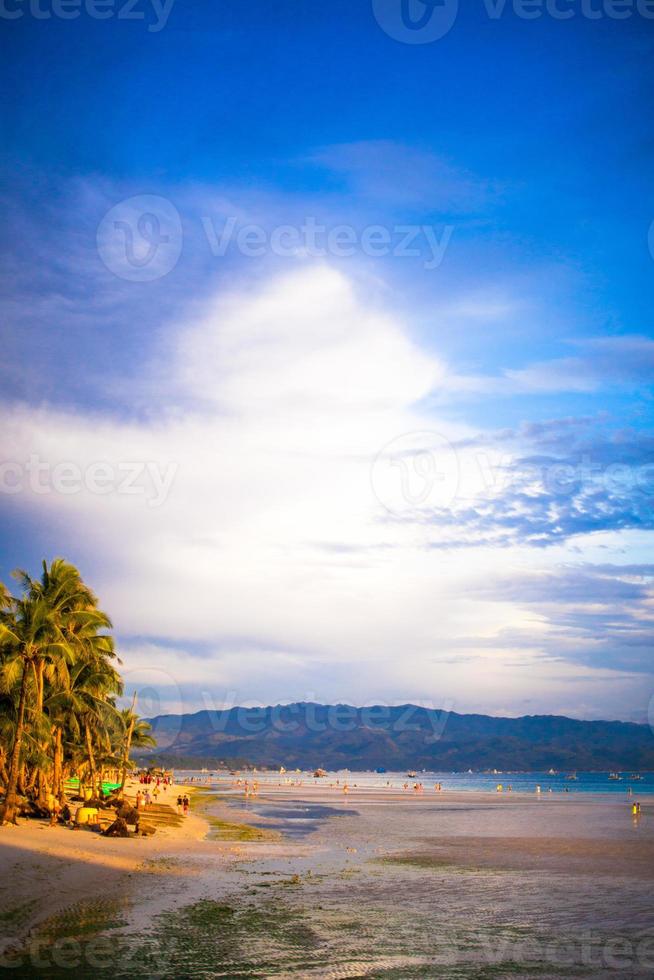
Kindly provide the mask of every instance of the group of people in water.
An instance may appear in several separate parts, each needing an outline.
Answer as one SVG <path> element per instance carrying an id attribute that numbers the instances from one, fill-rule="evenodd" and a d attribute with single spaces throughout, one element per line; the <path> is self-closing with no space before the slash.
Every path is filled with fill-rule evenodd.
<path id="1" fill-rule="evenodd" d="M 165 788 L 172 784 L 172 780 L 170 776 L 156 776 L 150 773 L 141 773 L 139 776 L 139 784 L 149 786 L 153 784 L 158 788 L 160 787 Z"/>

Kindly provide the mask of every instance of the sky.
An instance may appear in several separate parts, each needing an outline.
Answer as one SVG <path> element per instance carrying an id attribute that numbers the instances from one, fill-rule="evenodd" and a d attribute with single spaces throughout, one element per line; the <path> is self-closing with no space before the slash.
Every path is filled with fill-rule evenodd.
<path id="1" fill-rule="evenodd" d="M 413 702 L 463 712 L 654 720 L 653 589 L 654 473 L 654 124 L 654 4 L 605 0 L 556 1 L 281 0 L 3 0 L 1 77 L 2 291 L 0 382 L 0 580 L 59 555 L 77 564 L 113 620 L 128 692 L 139 691 L 143 714 L 299 700 L 364 704 Z"/>

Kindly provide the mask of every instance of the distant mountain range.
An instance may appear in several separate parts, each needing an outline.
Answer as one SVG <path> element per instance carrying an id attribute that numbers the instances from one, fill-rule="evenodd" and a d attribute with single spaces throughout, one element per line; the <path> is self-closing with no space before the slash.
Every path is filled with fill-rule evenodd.
<path id="1" fill-rule="evenodd" d="M 497 769 L 518 771 L 569 770 L 654 770 L 654 735 L 649 726 L 615 721 L 580 721 L 561 716 L 530 716 L 506 718 L 432 710 L 413 705 L 365 707 L 297 703 L 259 708 L 236 707 L 222 711 L 201 711 L 193 714 L 163 715 L 150 719 L 159 746 L 148 754 L 184 765 L 231 766 L 247 762 L 261 767 L 312 768 L 367 770 L 383 767 L 389 770 L 420 769 L 452 771 Z"/>

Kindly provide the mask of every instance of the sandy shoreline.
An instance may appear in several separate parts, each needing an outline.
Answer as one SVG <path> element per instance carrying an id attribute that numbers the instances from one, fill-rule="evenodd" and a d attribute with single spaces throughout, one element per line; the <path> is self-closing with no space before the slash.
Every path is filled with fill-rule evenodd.
<path id="1" fill-rule="evenodd" d="M 117 933 L 124 939 L 147 934 L 161 918 L 188 908 L 249 908 L 251 915 L 289 914 L 315 933 L 327 930 L 321 941 L 332 945 L 340 957 L 352 964 L 360 953 L 342 939 L 359 904 L 367 908 L 367 920 L 383 929 L 384 914 L 402 919 L 407 909 L 418 923 L 433 899 L 435 881 L 452 904 L 450 930 L 464 924 L 468 891 L 460 892 L 464 880 L 480 895 L 495 888 L 499 896 L 492 899 L 500 910 L 521 896 L 511 919 L 535 903 L 540 888 L 554 910 L 564 900 L 596 904 L 598 881 L 608 897 L 592 921 L 608 918 L 614 930 L 627 928 L 629 915 L 642 929 L 647 921 L 645 892 L 654 876 L 654 805 L 644 802 L 642 819 L 633 822 L 626 800 L 475 792 L 411 793 L 389 790 L 352 789 L 346 796 L 338 788 L 317 784 L 302 786 L 261 786 L 257 797 L 245 799 L 241 789 L 224 783 L 220 798 L 206 797 L 206 786 L 175 784 L 159 800 L 173 805 L 179 791 L 191 791 L 191 813 L 176 826 L 162 826 L 152 838 L 107 839 L 91 832 L 49 827 L 45 821 L 21 821 L 20 827 L 0 829 L 0 907 L 13 912 L 2 921 L 5 942 L 31 941 L 68 909 L 114 902 L 119 920 Z M 273 950 L 261 946 L 267 956 L 292 958 L 297 954 L 280 943 Z M 263 828 L 263 839 L 239 839 L 242 825 Z M 318 921 L 306 911 L 319 896 L 326 913 Z M 304 964 L 305 974 L 329 977 L 368 974 L 313 972 Z M 279 826 L 303 832 L 266 835 L 265 828 Z M 404 954 L 384 936 L 397 966 Z M 405 910 L 396 903 L 397 896 L 404 896 Z M 278 899 L 270 909 L 267 902 L 275 895 Z M 534 930 L 539 922 L 534 904 Z M 133 797 L 138 783 L 127 788 Z M 420 958 L 414 949 L 416 970 Z"/>
<path id="2" fill-rule="evenodd" d="M 19 820 L 18 826 L 0 827 L 0 899 L 5 907 L 10 900 L 15 906 L 28 905 L 37 896 L 36 906 L 25 913 L 15 931 L 19 935 L 26 934 L 40 922 L 71 905 L 97 896 L 99 891 L 117 892 L 130 887 L 130 879 L 144 863 L 169 852 L 184 852 L 207 835 L 208 822 L 191 811 L 182 826 L 161 828 L 153 837 L 107 838 L 86 829 L 76 830 L 61 826 L 51 827 L 47 820 Z M 174 803 L 178 793 L 187 790 L 181 783 L 169 787 L 161 802 Z M 137 780 L 126 784 L 126 796 L 133 801 L 138 787 Z"/>

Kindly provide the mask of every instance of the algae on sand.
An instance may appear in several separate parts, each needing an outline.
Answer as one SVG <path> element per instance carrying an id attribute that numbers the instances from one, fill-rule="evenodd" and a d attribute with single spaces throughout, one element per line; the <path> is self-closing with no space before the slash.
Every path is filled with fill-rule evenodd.
<path id="1" fill-rule="evenodd" d="M 209 824 L 211 831 L 209 837 L 211 839 L 246 842 L 267 841 L 271 842 L 281 840 L 282 836 L 279 832 L 262 828 L 243 822 L 227 821 L 214 815 L 206 810 L 211 805 L 222 801 L 219 795 L 199 791 L 194 793 L 192 798 L 195 808 Z"/>

